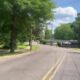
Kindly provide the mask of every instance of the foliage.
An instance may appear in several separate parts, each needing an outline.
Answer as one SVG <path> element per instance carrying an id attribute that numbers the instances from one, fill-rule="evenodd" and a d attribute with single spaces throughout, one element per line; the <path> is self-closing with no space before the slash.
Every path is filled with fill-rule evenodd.
<path id="1" fill-rule="evenodd" d="M 17 41 L 23 42 L 27 39 L 31 39 L 30 41 L 32 41 L 31 37 L 32 37 L 31 34 L 32 36 L 31 30 L 35 28 L 35 30 L 41 29 L 40 28 L 40 26 L 38 25 L 43 24 L 48 20 L 53 19 L 53 15 L 52 10 L 54 8 L 54 4 L 50 1 L 52 0 L 0 0 L 0 39 L 1 43 L 7 44 L 9 47 L 12 53 L 13 51 L 14 53 L 15 48 L 16 50 L 16 45 Z M 36 25 L 36 29 L 35 27 Z"/>
<path id="2" fill-rule="evenodd" d="M 73 22 L 71 26 L 75 34 L 75 39 L 79 41 L 80 43 L 80 12 L 77 17 L 75 22 Z"/>
<path id="3" fill-rule="evenodd" d="M 54 37 L 55 39 L 66 40 L 70 40 L 74 39 L 74 32 L 71 27 L 71 24 L 62 24 L 62 25 L 56 28 L 54 32 Z"/>
<path id="4" fill-rule="evenodd" d="M 34 40 L 40 40 L 42 38 L 41 33 L 42 35 L 43 28 L 44 26 L 40 24 L 36 24 L 35 29 L 34 27 L 32 32 L 34 37 Z"/>
<path id="5" fill-rule="evenodd" d="M 51 39 L 52 35 L 52 30 L 48 29 L 48 27 L 46 27 L 45 30 L 45 38 L 46 40 Z"/>
<path id="6" fill-rule="evenodd" d="M 58 41 L 57 44 L 60 48 L 61 46 L 61 42 Z"/>
<path id="7" fill-rule="evenodd" d="M 47 44 L 48 42 L 48 41 L 44 39 L 45 40 L 40 40 L 40 43 L 43 44 Z"/>

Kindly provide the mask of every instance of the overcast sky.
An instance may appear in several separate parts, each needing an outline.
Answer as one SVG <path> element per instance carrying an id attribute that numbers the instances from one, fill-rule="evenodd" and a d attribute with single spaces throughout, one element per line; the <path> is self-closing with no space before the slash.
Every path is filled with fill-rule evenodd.
<path id="1" fill-rule="evenodd" d="M 80 0 L 53 0 L 54 3 L 55 1 L 56 7 L 57 8 L 52 10 L 55 11 L 55 20 L 51 23 L 53 23 L 53 27 L 55 30 L 56 26 L 57 26 L 61 24 L 62 23 L 70 23 L 76 20 L 74 19 L 77 17 L 77 13 L 80 12 Z"/>

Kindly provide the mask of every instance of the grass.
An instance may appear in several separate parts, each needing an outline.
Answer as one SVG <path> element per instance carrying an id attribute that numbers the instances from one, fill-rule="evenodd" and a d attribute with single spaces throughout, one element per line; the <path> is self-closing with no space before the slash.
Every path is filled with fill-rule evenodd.
<path id="1" fill-rule="evenodd" d="M 20 43 L 17 47 L 17 49 L 29 49 L 29 45 L 21 44 Z"/>
<path id="2" fill-rule="evenodd" d="M 74 48 L 74 50 L 76 50 L 80 51 L 80 48 Z"/>
<path id="3" fill-rule="evenodd" d="M 0 47 L 1 48 L 4 46 L 1 44 Z"/>
<path id="4" fill-rule="evenodd" d="M 0 56 L 13 56 L 24 53 L 25 52 L 29 52 L 30 50 L 29 51 L 30 47 L 31 46 L 23 44 L 19 44 L 17 47 L 16 51 L 14 53 L 10 53 L 9 50 L 1 49 L 0 50 Z M 32 46 L 32 51 L 35 51 L 39 49 L 39 46 L 35 45 Z"/>
<path id="5" fill-rule="evenodd" d="M 32 46 L 32 51 L 35 51 L 39 49 L 39 46 L 35 45 Z"/>
<path id="6" fill-rule="evenodd" d="M 21 44 L 17 46 L 17 49 L 28 49 L 29 51 L 30 47 L 29 45 Z M 32 48 L 33 51 L 37 50 L 39 47 L 37 45 L 33 45 Z"/>

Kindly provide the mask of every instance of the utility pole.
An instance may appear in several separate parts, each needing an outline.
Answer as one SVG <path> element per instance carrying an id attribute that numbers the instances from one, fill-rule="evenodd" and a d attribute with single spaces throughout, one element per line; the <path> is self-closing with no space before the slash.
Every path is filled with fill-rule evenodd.
<path id="1" fill-rule="evenodd" d="M 51 33 L 50 44 L 52 47 L 53 43 L 53 36 L 52 38 L 53 32 L 53 26 L 51 22 L 49 22 L 48 25 L 50 25 L 51 29 Z"/>
<path id="2" fill-rule="evenodd" d="M 51 42 L 50 43 L 52 47 L 53 43 L 53 36 L 52 38 L 53 34 L 53 26 L 51 22 Z"/>
<path id="3" fill-rule="evenodd" d="M 30 38 L 29 43 L 30 47 L 30 51 L 32 51 L 32 27 L 31 25 L 30 32 Z"/>

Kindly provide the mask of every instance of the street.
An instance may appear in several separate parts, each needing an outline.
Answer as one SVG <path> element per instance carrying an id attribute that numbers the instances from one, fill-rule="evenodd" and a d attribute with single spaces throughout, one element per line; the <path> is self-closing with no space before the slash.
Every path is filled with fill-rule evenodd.
<path id="1" fill-rule="evenodd" d="M 80 80 L 80 0 L 0 0 L 0 80 Z"/>
<path id="2" fill-rule="evenodd" d="M 44 77 L 45 75 L 46 77 L 46 73 L 52 68 L 50 67 L 54 67 L 56 63 L 59 59 L 59 58 L 64 56 L 65 55 L 66 57 L 60 67 L 57 71 L 55 75 L 53 74 L 52 73 L 49 77 L 52 75 L 52 80 L 78 80 L 80 79 L 79 75 L 80 77 L 80 61 L 79 63 L 80 55 L 71 51 L 74 51 L 72 50 L 68 50 L 70 49 L 56 47 L 47 45 L 40 45 L 40 50 L 38 50 L 29 55 L 26 55 L 26 52 L 24 56 L 13 58 L 7 59 L 5 60 L 1 60 L 0 63 L 0 80 L 45 80 Z M 50 72 L 53 73 L 55 72 Z"/>
<path id="3" fill-rule="evenodd" d="M 66 51 L 61 48 L 50 46 L 48 46 L 44 45 L 46 46 L 41 45 L 41 46 L 40 50 L 39 50 L 35 52 L 33 53 L 35 54 L 27 55 L 17 58 L 14 58 L 6 60 L 1 60 L 0 63 L 0 80 L 41 80 L 43 77 L 54 64 L 55 66 L 55 64 L 59 58 L 60 57 L 64 55 L 65 52 Z"/>
<path id="4" fill-rule="evenodd" d="M 66 57 L 62 64 L 58 69 L 59 70 L 57 70 L 55 75 L 52 75 L 53 79 L 52 77 L 52 80 L 80 80 L 80 52 L 78 51 L 72 51 L 70 50 L 66 55 Z"/>

